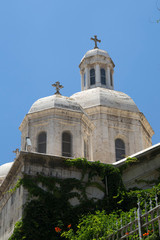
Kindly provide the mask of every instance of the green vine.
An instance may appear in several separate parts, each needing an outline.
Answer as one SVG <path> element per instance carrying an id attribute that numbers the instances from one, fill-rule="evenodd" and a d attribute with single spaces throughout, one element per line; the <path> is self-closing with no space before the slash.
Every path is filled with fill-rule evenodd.
<path id="1" fill-rule="evenodd" d="M 65 163 L 68 167 L 75 167 L 81 170 L 81 178 L 79 179 L 72 178 L 62 179 L 55 177 L 48 177 L 39 174 L 35 176 L 25 175 L 17 182 L 16 186 L 12 189 L 11 194 L 21 185 L 28 191 L 28 200 L 24 207 L 24 212 L 21 221 L 17 222 L 13 233 L 9 240 L 20 240 L 24 239 L 31 240 L 53 240 L 51 239 L 57 240 L 66 238 L 60 233 L 63 231 L 69 231 L 68 226 L 72 226 L 72 231 L 76 231 L 78 222 L 82 215 L 93 214 L 98 210 L 105 210 L 106 214 L 121 210 L 125 211 L 129 211 L 130 208 L 136 207 L 138 191 L 133 191 L 127 192 L 123 184 L 121 176 L 124 169 L 138 160 L 132 159 L 128 159 L 125 165 L 120 170 L 112 165 L 98 162 L 91 162 L 84 159 L 77 158 L 79 159 L 74 159 L 66 160 Z M 99 200 L 92 198 L 91 200 L 87 194 L 87 187 L 93 187 L 99 189 L 104 195 L 103 199 Z M 71 204 L 73 201 L 75 205 Z"/>
<path id="2" fill-rule="evenodd" d="M 23 179 L 19 178 L 16 183 L 14 187 L 9 190 L 8 193 L 13 193 L 14 192 L 21 186 L 22 182 L 21 180 Z"/>
<path id="3" fill-rule="evenodd" d="M 128 157 L 127 160 L 123 163 L 124 164 L 120 166 L 119 169 L 122 174 L 124 170 L 125 170 L 130 166 L 135 163 L 138 163 L 139 162 L 137 158 L 134 157 L 130 158 L 132 157 Z"/>
<path id="4" fill-rule="evenodd" d="M 15 229 L 9 240 L 19 240 L 21 239 L 34 240 L 45 239 L 43 240 L 60 239 L 60 233 L 55 231 L 55 228 L 67 230 L 70 223 L 75 230 L 80 216 L 89 213 L 93 213 L 97 210 L 106 209 L 107 212 L 111 212 L 117 204 L 118 199 L 113 199 L 113 196 L 124 190 L 120 171 L 111 165 L 107 165 L 99 162 L 90 162 L 85 159 L 78 158 L 73 160 L 66 160 L 65 163 L 68 167 L 75 167 L 81 170 L 81 179 L 70 178 L 64 179 L 60 179 L 60 178 L 43 176 L 39 174 L 35 176 L 24 175 L 24 177 L 18 181 L 15 187 L 11 191 L 12 194 L 21 184 L 28 192 L 28 200 L 24 207 L 24 213 L 21 221 L 15 225 Z M 87 187 L 93 187 L 98 189 L 103 192 L 104 196 L 103 200 L 89 199 L 87 195 Z M 108 191 L 109 195 L 106 195 L 105 177 L 107 176 Z M 71 201 L 77 201 L 77 205 L 72 206 Z M 88 180 L 86 182 L 86 176 L 88 176 Z"/>

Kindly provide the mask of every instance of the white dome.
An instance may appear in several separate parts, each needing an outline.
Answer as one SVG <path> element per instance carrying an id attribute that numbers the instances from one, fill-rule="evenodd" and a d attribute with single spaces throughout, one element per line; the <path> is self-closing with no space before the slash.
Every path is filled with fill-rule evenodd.
<path id="1" fill-rule="evenodd" d="M 32 113 L 41 111 L 53 108 L 67 109 L 67 110 L 79 112 L 83 112 L 83 109 L 81 107 L 75 100 L 68 97 L 63 96 L 59 94 L 56 94 L 54 95 L 42 98 L 36 101 L 31 107 L 29 111 L 29 113 Z"/>
<path id="2" fill-rule="evenodd" d="M 110 58 L 109 54 L 105 51 L 97 48 L 95 49 L 94 49 L 87 51 L 87 52 L 84 56 L 81 61 L 81 63 L 83 59 L 86 58 L 93 56 L 99 55 L 104 56 L 108 58 Z"/>
<path id="3" fill-rule="evenodd" d="M 0 166 L 0 177 L 5 177 L 7 175 L 13 164 L 13 162 L 8 162 L 10 163 L 6 163 Z"/>
<path id="4" fill-rule="evenodd" d="M 85 109 L 85 108 L 89 108 L 97 106 L 104 106 L 108 107 L 113 108 L 130 111 L 135 112 L 139 112 L 139 110 L 135 103 L 134 102 L 131 97 L 130 97 L 126 94 L 121 92 L 103 88 L 98 87 L 96 88 L 90 89 L 79 92 L 71 96 L 73 98 Z"/>

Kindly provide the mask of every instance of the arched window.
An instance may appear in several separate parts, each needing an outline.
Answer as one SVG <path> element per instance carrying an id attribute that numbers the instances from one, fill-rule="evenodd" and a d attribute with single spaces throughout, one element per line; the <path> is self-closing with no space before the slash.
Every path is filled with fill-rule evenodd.
<path id="1" fill-rule="evenodd" d="M 72 153 L 71 155 L 72 147 L 72 138 L 70 133 L 68 132 L 63 132 L 62 135 L 62 156 L 71 157 Z"/>
<path id="2" fill-rule="evenodd" d="M 125 158 L 125 144 L 123 140 L 119 138 L 115 140 L 115 147 L 116 157 L 116 161 L 120 161 L 118 160 Z"/>
<path id="3" fill-rule="evenodd" d="M 42 132 L 38 135 L 37 148 L 37 149 L 39 153 L 46 153 L 46 144 L 47 146 L 46 139 L 47 141 L 47 136 L 46 132 Z"/>
<path id="4" fill-rule="evenodd" d="M 107 85 L 106 84 L 106 78 L 105 69 L 101 68 L 100 73 L 101 71 L 101 84 Z"/>
<path id="5" fill-rule="evenodd" d="M 95 69 L 93 67 L 90 71 L 90 85 L 94 85 L 95 83 Z"/>

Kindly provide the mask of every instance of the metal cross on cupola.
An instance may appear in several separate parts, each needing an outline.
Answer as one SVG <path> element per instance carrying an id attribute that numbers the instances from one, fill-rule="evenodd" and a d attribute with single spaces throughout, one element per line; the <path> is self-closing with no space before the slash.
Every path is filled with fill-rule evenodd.
<path id="1" fill-rule="evenodd" d="M 56 93 L 54 94 L 58 94 L 61 95 L 61 93 L 59 92 L 61 88 L 62 90 L 63 86 L 59 84 L 61 83 L 58 81 L 56 82 L 54 82 L 56 83 L 51 85 L 56 88 Z"/>
<path id="2" fill-rule="evenodd" d="M 98 41 L 100 43 L 102 41 L 97 39 L 97 35 L 95 35 L 93 36 L 95 37 L 90 39 L 93 40 L 95 42 L 95 46 L 94 49 L 98 48 L 97 43 Z"/>

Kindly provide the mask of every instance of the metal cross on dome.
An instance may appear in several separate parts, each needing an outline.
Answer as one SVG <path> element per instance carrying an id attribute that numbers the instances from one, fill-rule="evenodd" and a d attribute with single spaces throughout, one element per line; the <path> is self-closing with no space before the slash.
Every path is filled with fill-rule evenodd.
<path id="1" fill-rule="evenodd" d="M 97 35 L 95 35 L 93 36 L 95 37 L 90 39 L 93 40 L 95 42 L 95 46 L 94 49 L 98 48 L 97 43 L 98 41 L 100 43 L 102 41 L 97 39 Z"/>
<path id="2" fill-rule="evenodd" d="M 61 88 L 62 90 L 63 86 L 59 84 L 61 83 L 58 81 L 53 84 L 51 85 L 56 88 L 56 90 L 55 94 L 57 94 L 61 95 L 61 93 L 59 92 Z"/>

